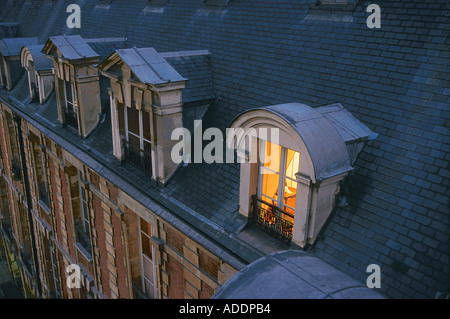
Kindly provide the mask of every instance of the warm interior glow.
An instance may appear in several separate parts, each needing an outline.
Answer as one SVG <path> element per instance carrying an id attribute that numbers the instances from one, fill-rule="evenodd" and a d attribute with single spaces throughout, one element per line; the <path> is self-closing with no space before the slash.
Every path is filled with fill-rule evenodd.
<path id="1" fill-rule="evenodd" d="M 299 168 L 300 153 L 287 148 L 283 148 L 279 145 L 266 141 L 264 143 L 264 160 L 262 163 L 260 174 L 262 174 L 261 199 L 270 203 L 293 215 L 295 211 L 297 188 L 296 174 Z M 279 192 L 282 192 L 283 203 L 279 203 Z M 280 180 L 283 184 L 282 189 L 280 189 Z"/>
<path id="2" fill-rule="evenodd" d="M 296 200 L 297 188 L 297 183 L 295 175 L 298 172 L 300 155 L 299 153 L 289 149 L 287 149 L 286 161 L 286 165 L 284 193 L 284 205 L 283 209 L 293 214 L 295 213 Z"/>

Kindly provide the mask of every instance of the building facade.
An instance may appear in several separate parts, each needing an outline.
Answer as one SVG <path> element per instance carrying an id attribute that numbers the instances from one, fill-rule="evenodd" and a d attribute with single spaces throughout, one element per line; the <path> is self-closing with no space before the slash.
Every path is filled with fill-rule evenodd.
<path id="1" fill-rule="evenodd" d="M 382 29 L 367 28 L 367 1 L 199 1 L 85 1 L 42 0 L 36 1 L 0 1 L 3 37 L 0 41 L 0 238 L 11 272 L 27 298 L 211 298 L 233 275 L 260 258 L 285 250 L 305 250 L 364 284 L 368 264 L 380 264 L 383 279 L 380 293 L 388 297 L 442 298 L 448 295 L 448 162 L 449 158 L 448 65 L 448 20 L 445 2 L 399 1 L 394 4 L 382 1 Z M 82 27 L 67 28 L 67 5 L 80 2 Z M 182 140 L 174 132 L 184 132 Z"/>

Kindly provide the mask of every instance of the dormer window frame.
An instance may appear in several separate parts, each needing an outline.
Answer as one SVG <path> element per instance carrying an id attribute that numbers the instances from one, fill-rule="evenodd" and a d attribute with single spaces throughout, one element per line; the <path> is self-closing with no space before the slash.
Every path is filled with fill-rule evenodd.
<path id="1" fill-rule="evenodd" d="M 54 73 L 57 100 L 58 120 L 62 127 L 66 126 L 65 112 L 69 109 L 67 102 L 72 106 L 70 101 L 67 97 L 67 90 L 65 81 L 71 82 L 73 86 L 74 106 L 71 111 L 76 115 L 76 122 L 74 117 L 71 127 L 76 127 L 80 138 L 85 139 L 96 129 L 101 122 L 102 114 L 102 104 L 100 84 L 100 76 L 97 67 L 100 56 L 93 48 L 90 43 L 107 42 L 122 42 L 124 38 L 84 39 L 78 35 L 63 35 L 50 37 L 42 49 L 42 53 L 52 60 Z"/>
<path id="2" fill-rule="evenodd" d="M 139 109 L 132 105 L 131 107 L 123 107 L 124 111 L 123 114 L 124 136 L 125 146 L 124 146 L 127 159 L 133 164 L 146 173 L 152 175 L 152 155 L 151 126 L 151 120 L 150 118 L 151 114 L 143 108 Z M 139 133 L 137 134 L 134 132 L 130 131 L 128 117 L 129 119 L 129 111 L 135 110 L 138 114 L 138 127 Z M 139 140 L 139 147 L 137 150 L 132 149 L 133 145 L 130 141 L 130 135 L 135 138 Z M 148 127 L 144 127 L 144 115 L 147 114 L 148 118 Z M 148 134 L 148 138 L 145 138 L 146 131 Z M 148 148 L 146 149 L 145 143 L 148 143 Z M 135 160 L 132 156 L 136 156 Z"/>
<path id="3" fill-rule="evenodd" d="M 113 155 L 120 164 L 128 162 L 124 142 L 124 114 L 120 109 L 134 107 L 138 110 L 147 111 L 150 115 L 149 125 L 150 129 L 149 139 L 144 135 L 140 136 L 140 146 L 150 140 L 151 156 L 151 180 L 162 188 L 173 175 L 180 164 L 171 160 L 172 147 L 178 142 L 170 138 L 170 133 L 176 128 L 183 127 L 182 113 L 183 109 L 182 92 L 188 80 L 183 77 L 166 61 L 164 57 L 153 48 L 133 48 L 117 50 L 98 65 L 101 74 L 110 79 L 110 88 L 108 92 L 110 96 Z M 143 124 L 141 119 L 139 125 Z"/>
<path id="4" fill-rule="evenodd" d="M 0 85 L 4 87 L 9 91 L 16 85 L 22 75 L 23 67 L 21 61 L 21 50 L 24 46 L 31 45 L 37 45 L 38 41 L 37 37 L 32 38 L 8 38 L 0 39 L 0 64 L 2 65 L 0 68 Z M 21 67 L 20 69 L 16 69 L 16 67 Z"/>
<path id="5" fill-rule="evenodd" d="M 29 67 L 25 69 L 29 72 L 30 89 L 31 93 L 30 91 L 32 100 L 36 99 L 37 96 L 39 96 L 39 89 L 38 78 L 35 70 L 34 63 L 33 61 L 30 61 L 28 66 Z"/>
<path id="6" fill-rule="evenodd" d="M 233 144 L 240 159 L 239 213 L 248 219 L 249 224 L 255 224 L 294 246 L 305 249 L 314 243 L 321 229 L 333 210 L 340 187 L 341 182 L 353 168 L 350 164 L 354 162 L 354 143 L 358 144 L 358 154 L 362 149 L 365 143 L 373 133 L 340 105 L 336 104 L 314 109 L 306 105 L 298 103 L 289 103 L 245 111 L 237 116 L 232 122 L 230 131 L 239 129 L 243 132 L 256 132 L 255 136 L 243 135 L 237 138 Z M 276 205 L 266 201 L 261 192 L 260 156 L 260 138 L 265 141 L 277 144 L 285 153 L 289 149 L 299 153 L 297 173 L 291 172 L 295 177 L 296 189 L 295 209 L 293 213 L 293 222 L 287 217 L 279 200 Z M 278 133 L 271 137 L 260 133 L 268 130 L 276 129 Z M 280 193 L 280 179 L 284 186 L 284 180 L 279 175 L 277 188 Z M 280 154 L 281 164 L 285 159 L 282 150 Z M 250 137 L 251 143 L 246 142 Z"/>
<path id="7" fill-rule="evenodd" d="M 79 126 L 78 119 L 79 118 L 75 91 L 74 84 L 71 80 L 67 81 L 66 79 L 61 79 L 63 83 L 63 90 L 64 112 L 64 123 L 70 127 L 78 131 Z M 68 94 L 67 90 L 69 85 L 71 93 L 72 94 Z M 67 98 L 71 95 L 72 102 Z"/>
<path id="8" fill-rule="evenodd" d="M 294 153 L 293 157 L 294 162 L 297 154 L 300 158 L 300 153 L 283 146 L 275 144 L 263 139 L 258 139 L 260 152 L 260 154 L 266 154 L 268 153 L 266 149 L 268 144 L 276 145 L 272 148 L 280 147 L 280 155 L 278 159 L 278 171 L 274 170 L 273 167 L 268 166 L 263 161 L 259 160 L 258 186 L 258 190 L 257 194 L 258 198 L 263 199 L 266 197 L 271 200 L 276 202 L 276 206 L 283 211 L 290 217 L 295 215 L 295 204 L 293 207 L 285 202 L 286 187 L 288 187 L 285 182 L 290 182 L 293 188 L 297 189 L 295 175 L 299 170 L 299 163 L 292 169 L 296 172 L 290 176 L 287 175 L 287 159 L 289 151 Z M 264 176 L 267 175 L 266 172 L 270 175 L 274 174 L 274 175 L 278 176 L 277 198 L 271 197 L 270 195 L 263 192 L 264 184 Z M 295 191 L 295 196 L 298 194 Z"/>
<path id="9" fill-rule="evenodd" d="M 43 45 L 30 45 L 22 47 L 20 55 L 21 64 L 28 73 L 28 81 L 31 101 L 37 101 L 41 104 L 44 104 L 48 99 L 53 91 L 54 85 L 53 65 L 52 61 L 41 52 Z"/>

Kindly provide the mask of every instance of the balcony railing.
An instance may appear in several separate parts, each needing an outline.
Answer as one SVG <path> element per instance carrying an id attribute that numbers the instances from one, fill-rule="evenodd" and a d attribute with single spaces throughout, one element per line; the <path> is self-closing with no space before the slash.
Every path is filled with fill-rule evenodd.
<path id="1" fill-rule="evenodd" d="M 132 145 L 124 140 L 123 142 L 125 146 L 125 156 L 126 160 L 129 164 L 145 173 L 145 174 L 150 175 L 152 174 L 152 167 L 151 156 L 140 149 Z"/>
<path id="2" fill-rule="evenodd" d="M 78 130 L 78 126 L 77 115 L 74 111 L 69 109 L 65 109 L 65 123 L 69 126 L 77 130 Z"/>
<path id="3" fill-rule="evenodd" d="M 287 212 L 270 203 L 258 198 L 253 195 L 252 200 L 251 215 L 250 220 L 258 227 L 287 243 L 291 242 L 293 231 L 293 226 L 294 216 Z"/>

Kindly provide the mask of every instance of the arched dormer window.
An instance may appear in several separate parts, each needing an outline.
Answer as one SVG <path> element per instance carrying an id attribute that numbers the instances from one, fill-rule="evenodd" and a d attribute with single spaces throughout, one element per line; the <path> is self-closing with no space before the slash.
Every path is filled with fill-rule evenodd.
<path id="1" fill-rule="evenodd" d="M 0 87 L 5 87 L 9 92 L 14 87 L 19 80 L 23 73 L 23 69 L 20 60 L 21 47 L 29 45 L 37 45 L 37 38 L 35 37 L 33 38 L 5 38 L 0 40 Z"/>
<path id="2" fill-rule="evenodd" d="M 283 240 L 303 248 L 314 242 L 320 230 L 333 209 L 336 195 L 339 193 L 340 183 L 352 169 L 352 164 L 365 142 L 373 133 L 339 104 L 321 107 L 315 109 L 301 103 L 291 103 L 250 110 L 237 115 L 230 128 L 244 132 L 252 131 L 257 134 L 242 135 L 235 140 L 235 146 L 241 159 L 239 210 L 242 215 L 248 217 L 249 221 L 266 230 Z M 266 134 L 269 128 L 271 134 Z"/>
<path id="3" fill-rule="evenodd" d="M 43 45 L 30 45 L 22 47 L 20 55 L 21 57 L 21 63 L 27 72 L 28 76 L 30 94 L 31 100 L 38 100 L 40 104 L 44 104 L 49 97 L 53 89 L 54 84 L 53 83 L 54 78 L 52 69 L 53 65 L 52 60 L 50 59 L 42 53 Z"/>

